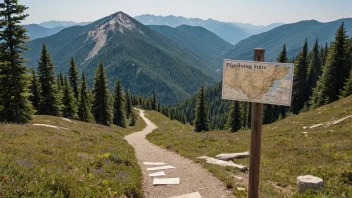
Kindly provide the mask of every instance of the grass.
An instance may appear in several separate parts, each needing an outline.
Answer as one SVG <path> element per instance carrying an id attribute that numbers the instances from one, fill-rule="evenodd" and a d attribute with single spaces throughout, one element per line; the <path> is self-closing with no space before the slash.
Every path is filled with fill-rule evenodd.
<path id="1" fill-rule="evenodd" d="M 263 126 L 261 161 L 260 197 L 352 197 L 352 120 L 347 120 L 335 125 L 310 129 L 304 127 L 335 120 L 345 117 L 352 114 L 352 96 L 326 106 L 279 121 L 273 124 Z M 235 187 L 235 181 L 230 174 L 239 174 L 234 171 L 227 168 L 206 164 L 196 158 L 204 155 L 213 157 L 218 154 L 226 152 L 243 152 L 249 150 L 250 130 L 245 130 L 234 133 L 230 133 L 227 131 L 212 131 L 205 133 L 194 133 L 191 125 L 184 125 L 176 121 L 173 121 L 166 117 L 158 113 L 150 111 L 146 115 L 160 128 L 147 136 L 148 140 L 156 144 L 178 153 L 183 156 L 203 164 L 208 170 L 225 183 L 228 188 L 233 188 L 238 197 L 245 197 L 242 192 L 238 192 Z M 317 176 L 323 178 L 324 182 L 324 188 L 318 192 L 311 191 L 300 195 L 297 191 L 296 178 L 301 175 L 308 175 L 308 174 Z M 249 165 L 249 158 L 235 160 L 237 164 Z M 303 132 L 308 132 L 306 136 Z"/>
<path id="2" fill-rule="evenodd" d="M 24 125 L 0 124 L 0 197 L 121 197 L 142 197 L 141 188 L 141 171 L 137 163 L 134 150 L 123 138 L 123 136 L 132 132 L 141 130 L 146 124 L 139 118 L 137 126 L 124 129 L 115 126 L 109 127 L 76 121 L 69 122 L 57 117 L 45 116 L 35 116 L 31 124 Z M 33 123 L 46 124 L 68 128 L 69 130 L 51 128 L 40 126 L 32 126 Z"/>

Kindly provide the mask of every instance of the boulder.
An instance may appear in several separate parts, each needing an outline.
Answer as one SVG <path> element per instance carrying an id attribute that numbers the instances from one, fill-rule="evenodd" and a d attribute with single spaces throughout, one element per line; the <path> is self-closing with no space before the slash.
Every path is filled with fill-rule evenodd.
<path id="1" fill-rule="evenodd" d="M 249 151 L 241 153 L 225 153 L 217 155 L 216 158 L 220 160 L 228 161 L 234 159 L 249 157 Z"/>
<path id="2" fill-rule="evenodd" d="M 306 189 L 310 188 L 316 190 L 321 189 L 323 186 L 323 179 L 311 175 L 307 175 L 305 176 L 301 176 L 297 177 L 298 192 L 299 191 L 301 193 L 305 191 Z"/>

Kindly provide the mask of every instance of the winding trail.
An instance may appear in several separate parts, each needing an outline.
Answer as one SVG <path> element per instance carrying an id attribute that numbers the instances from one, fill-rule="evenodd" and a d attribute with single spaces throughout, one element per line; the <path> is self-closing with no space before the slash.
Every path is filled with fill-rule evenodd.
<path id="1" fill-rule="evenodd" d="M 213 176 L 205 169 L 200 165 L 173 152 L 168 151 L 150 143 L 149 141 L 145 139 L 147 134 L 151 133 L 157 126 L 144 116 L 144 110 L 140 110 L 140 115 L 147 125 L 142 131 L 131 134 L 125 137 L 129 144 L 134 147 L 138 161 L 143 173 L 143 191 L 146 198 L 166 198 L 188 194 L 194 192 L 199 192 L 202 198 L 233 198 L 234 196 L 230 191 L 226 189 L 223 183 Z M 149 177 L 149 174 L 158 171 L 146 171 L 147 168 L 142 162 L 164 162 L 168 165 L 176 167 L 175 169 L 163 170 L 166 174 L 165 178 L 180 177 L 180 185 L 175 185 L 153 186 L 153 179 Z M 147 166 L 152 167 L 154 166 Z"/>

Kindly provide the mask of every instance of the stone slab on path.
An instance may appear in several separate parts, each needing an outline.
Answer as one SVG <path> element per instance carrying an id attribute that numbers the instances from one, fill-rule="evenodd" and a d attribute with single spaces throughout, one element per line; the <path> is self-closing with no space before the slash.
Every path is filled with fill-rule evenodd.
<path id="1" fill-rule="evenodd" d="M 153 183 L 153 185 L 176 185 L 180 183 L 180 178 L 154 178 Z"/>
<path id="2" fill-rule="evenodd" d="M 142 168 L 143 180 L 143 186 L 142 190 L 145 198 L 165 198 L 197 192 L 201 194 L 203 198 L 235 198 L 231 191 L 226 189 L 225 184 L 215 177 L 206 169 L 202 165 L 182 156 L 155 145 L 146 140 L 146 135 L 152 132 L 157 126 L 144 116 L 144 111 L 140 110 L 139 109 L 141 118 L 146 122 L 146 128 L 139 132 L 133 133 L 125 137 L 129 144 L 134 147 L 137 159 L 139 164 Z M 163 162 L 177 168 L 165 170 L 167 177 L 174 178 L 180 178 L 180 185 L 165 185 L 153 186 L 153 178 L 149 177 L 151 171 L 147 171 L 143 162 Z"/>
<path id="3" fill-rule="evenodd" d="M 170 197 L 171 198 L 202 198 L 199 192 L 195 192 L 193 193 L 187 194 L 178 196 Z"/>
<path id="4" fill-rule="evenodd" d="M 147 168 L 147 172 L 148 171 L 163 170 L 172 169 L 176 168 L 172 166 L 158 166 L 160 167 Z"/>
<path id="5" fill-rule="evenodd" d="M 143 162 L 144 165 L 151 166 L 161 166 L 166 164 L 162 162 L 161 162 Z"/>
<path id="6" fill-rule="evenodd" d="M 160 171 L 162 172 L 158 172 L 149 174 L 150 177 L 154 177 L 165 176 L 166 175 L 164 171 Z"/>

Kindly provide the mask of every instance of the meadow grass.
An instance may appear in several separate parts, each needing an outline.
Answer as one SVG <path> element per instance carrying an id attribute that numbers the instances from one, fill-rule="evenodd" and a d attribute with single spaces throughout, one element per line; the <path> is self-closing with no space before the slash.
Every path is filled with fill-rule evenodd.
<path id="1" fill-rule="evenodd" d="M 0 124 L 0 197 L 142 197 L 141 186 L 141 170 L 137 163 L 134 150 L 122 137 L 132 132 L 139 131 L 145 127 L 144 121 L 139 118 L 136 126 L 125 129 L 115 126 L 110 127 L 76 121 L 70 122 L 66 121 L 61 118 L 48 116 L 34 116 L 32 123 L 24 125 L 4 124 Z M 40 126 L 33 126 L 34 123 L 41 124 L 45 124 L 68 128 L 68 130 L 51 128 Z"/>
<path id="2" fill-rule="evenodd" d="M 352 119 L 346 120 L 338 124 L 327 127 L 319 127 L 312 129 L 306 128 L 313 125 L 336 120 L 352 114 L 352 96 L 326 106 L 295 116 L 290 117 L 272 124 L 263 126 L 261 158 L 260 197 L 352 197 Z M 243 130 L 236 133 L 230 133 L 226 131 L 213 131 L 201 133 L 194 132 L 192 126 L 179 123 L 153 111 L 149 111 L 147 115 L 159 128 L 147 136 L 148 140 L 155 144 L 166 148 L 202 164 L 207 169 L 226 184 L 227 188 L 233 188 L 233 192 L 239 197 L 246 197 L 246 193 L 237 190 L 235 181 L 232 175 L 239 174 L 237 170 L 206 164 L 196 158 L 204 155 L 212 157 L 225 152 L 243 152 L 249 150 L 250 130 Z M 297 192 L 296 178 L 301 175 L 314 175 L 320 177 L 324 180 L 324 188 L 320 191 L 315 192 L 311 191 L 301 194 Z M 249 165 L 249 158 L 233 160 L 238 164 Z"/>

